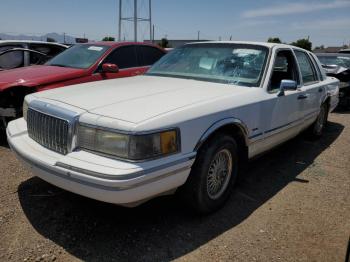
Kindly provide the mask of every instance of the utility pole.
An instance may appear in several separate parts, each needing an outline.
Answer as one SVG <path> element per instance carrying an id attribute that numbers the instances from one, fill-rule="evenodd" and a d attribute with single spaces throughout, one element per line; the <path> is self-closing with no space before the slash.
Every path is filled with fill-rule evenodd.
<path id="1" fill-rule="evenodd" d="M 138 19 L 137 14 L 137 0 L 134 0 L 134 41 L 137 42 L 137 23 Z"/>
<path id="2" fill-rule="evenodd" d="M 120 43 L 121 39 L 121 28 L 122 12 L 122 0 L 119 0 L 119 19 L 118 28 L 119 26 L 118 31 L 118 40 Z"/>
<path id="3" fill-rule="evenodd" d="M 198 31 L 198 37 L 197 38 L 199 42 L 200 36 L 200 31 Z"/>
<path id="4" fill-rule="evenodd" d="M 155 36 L 152 34 L 152 4 L 151 0 L 149 0 L 149 23 L 150 37 L 150 41 L 152 41 L 152 44 L 154 39 L 151 37 Z M 153 33 L 154 31 L 154 26 L 153 28 Z"/>
<path id="5" fill-rule="evenodd" d="M 119 0 L 119 14 L 118 35 L 118 41 L 121 41 L 122 31 L 122 22 L 124 21 L 133 22 L 134 30 L 134 41 L 137 42 L 138 34 L 138 23 L 141 22 L 149 22 L 149 28 L 150 40 L 152 40 L 152 4 L 151 0 L 148 0 L 149 4 L 149 6 L 148 10 L 149 16 L 145 18 L 139 17 L 138 16 L 138 0 L 134 0 L 133 3 L 133 8 L 134 8 L 132 17 L 125 17 L 123 14 L 123 6 L 122 2 L 125 1 L 132 1 L 130 0 Z"/>
<path id="6" fill-rule="evenodd" d="M 64 45 L 66 42 L 66 36 L 65 38 L 66 34 L 65 32 L 63 33 L 64 39 Z"/>

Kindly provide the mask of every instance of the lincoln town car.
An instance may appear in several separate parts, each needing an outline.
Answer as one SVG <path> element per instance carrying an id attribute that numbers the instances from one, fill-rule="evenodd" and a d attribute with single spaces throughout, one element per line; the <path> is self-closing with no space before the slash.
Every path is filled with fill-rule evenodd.
<path id="1" fill-rule="evenodd" d="M 222 206 L 229 197 L 238 174 L 243 175 L 242 166 L 255 156 L 259 155 L 296 136 L 304 130 L 316 138 L 321 136 L 327 122 L 328 113 L 336 107 L 338 102 L 339 80 L 326 76 L 316 56 L 308 51 L 288 45 L 269 43 L 220 41 L 187 44 L 170 52 L 153 65 L 145 75 L 127 78 L 81 84 L 27 95 L 23 107 L 23 117 L 8 123 L 7 134 L 9 145 L 18 157 L 35 175 L 60 188 L 97 200 L 132 207 L 158 196 L 177 192 L 187 205 L 201 213 L 213 212 Z"/>

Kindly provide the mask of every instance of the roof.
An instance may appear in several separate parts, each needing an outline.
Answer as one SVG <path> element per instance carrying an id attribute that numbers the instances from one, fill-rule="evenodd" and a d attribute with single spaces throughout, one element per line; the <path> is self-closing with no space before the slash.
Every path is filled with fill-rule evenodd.
<path id="1" fill-rule="evenodd" d="M 187 43 L 195 42 L 199 42 L 208 41 L 210 40 L 203 40 L 205 39 L 200 40 L 196 39 L 195 40 L 191 39 L 167 39 L 169 47 L 170 45 L 172 49 L 173 48 L 174 48 L 182 46 Z M 162 41 L 162 39 L 157 39 L 159 40 L 144 40 L 144 42 L 149 43 L 161 43 Z"/>
<path id="2" fill-rule="evenodd" d="M 202 41 L 204 42 L 189 43 L 185 45 L 205 44 L 244 44 L 255 45 L 264 46 L 270 48 L 277 47 L 284 48 L 289 47 L 287 48 L 292 48 L 304 50 L 304 49 L 294 46 L 286 44 L 273 43 L 263 42 L 245 41 Z"/>
<path id="3" fill-rule="evenodd" d="M 155 45 L 151 43 L 139 42 L 124 42 L 106 41 L 95 41 L 97 42 L 80 43 L 78 44 L 87 45 L 100 45 L 104 46 L 115 47 L 123 45 L 146 45 L 155 46 Z"/>
<path id="4" fill-rule="evenodd" d="M 21 43 L 38 44 L 42 44 L 55 45 L 65 47 L 69 47 L 67 46 L 66 45 L 54 42 L 37 41 L 27 40 L 0 40 L 0 45 L 3 44 L 10 44 Z"/>

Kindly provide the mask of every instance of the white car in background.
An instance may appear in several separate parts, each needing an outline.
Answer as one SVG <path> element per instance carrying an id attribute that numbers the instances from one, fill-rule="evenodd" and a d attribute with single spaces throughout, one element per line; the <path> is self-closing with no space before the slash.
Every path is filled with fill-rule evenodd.
<path id="1" fill-rule="evenodd" d="M 229 196 L 241 165 L 247 160 L 272 148 L 299 134 L 303 130 L 309 128 L 313 135 L 320 136 L 326 123 L 328 114 L 338 103 L 339 80 L 327 77 L 315 55 L 302 49 L 287 45 L 268 43 L 234 42 L 205 42 L 189 44 L 174 50 L 161 59 L 143 76 L 82 84 L 28 95 L 23 106 L 24 118 L 10 122 L 7 131 L 9 145 L 21 160 L 28 165 L 35 175 L 59 187 L 94 199 L 126 206 L 134 206 L 156 196 L 172 193 L 178 189 L 192 207 L 202 213 L 211 212 L 222 206 Z"/>

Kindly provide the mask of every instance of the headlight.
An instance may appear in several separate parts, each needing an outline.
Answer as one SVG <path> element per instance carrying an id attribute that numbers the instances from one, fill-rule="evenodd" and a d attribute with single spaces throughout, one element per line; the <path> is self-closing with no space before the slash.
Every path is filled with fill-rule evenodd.
<path id="1" fill-rule="evenodd" d="M 27 119 L 28 105 L 29 104 L 25 101 L 27 100 L 24 100 L 22 109 L 23 115 L 23 117 L 26 121 Z"/>
<path id="2" fill-rule="evenodd" d="M 142 135 L 131 135 L 108 131 L 96 128 L 93 128 L 80 125 L 78 128 L 78 146 L 81 148 L 86 149 L 121 158 L 133 160 L 143 160 L 167 155 L 175 153 L 179 151 L 179 134 L 178 130 L 168 130 L 160 132 Z"/>

